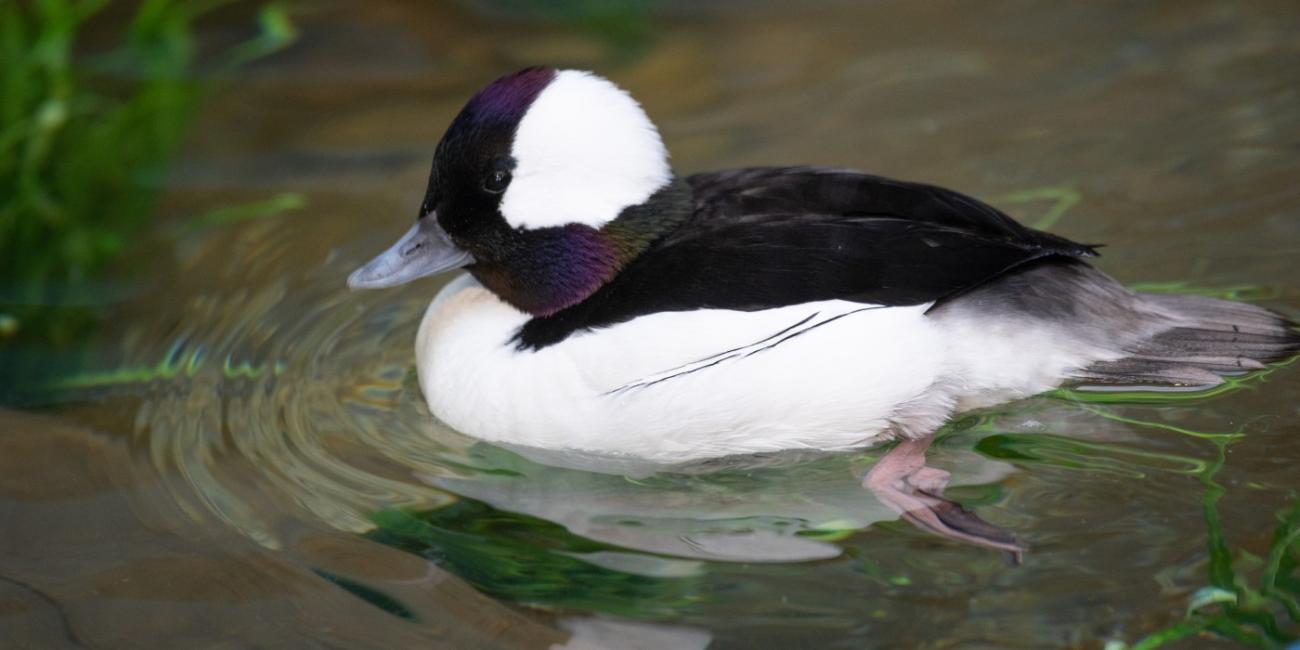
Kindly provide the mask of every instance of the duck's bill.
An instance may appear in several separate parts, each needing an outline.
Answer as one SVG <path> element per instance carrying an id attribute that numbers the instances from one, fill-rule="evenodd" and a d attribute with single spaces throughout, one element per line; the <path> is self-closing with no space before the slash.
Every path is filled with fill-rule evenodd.
<path id="1" fill-rule="evenodd" d="M 473 262 L 473 257 L 467 252 L 456 246 L 432 214 L 420 220 L 391 247 L 350 275 L 347 281 L 349 288 L 356 289 L 382 288 L 396 286 L 420 278 L 465 266 Z"/>

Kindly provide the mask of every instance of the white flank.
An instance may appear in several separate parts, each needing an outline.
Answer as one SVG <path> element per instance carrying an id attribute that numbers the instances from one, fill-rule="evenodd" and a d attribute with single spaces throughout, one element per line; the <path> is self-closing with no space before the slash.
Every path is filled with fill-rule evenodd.
<path id="1" fill-rule="evenodd" d="M 891 428 L 891 419 L 906 402 L 912 410 L 925 400 L 943 368 L 941 337 L 923 314 L 924 307 L 863 309 L 864 304 L 830 301 L 752 312 L 717 310 L 657 313 L 591 332 L 578 334 L 540 351 L 519 351 L 508 341 L 529 318 L 481 287 L 459 285 L 454 295 L 442 295 L 425 315 L 417 339 L 417 363 L 422 389 L 433 413 L 453 428 L 484 440 L 527 446 L 629 456 L 664 462 L 800 448 L 841 449 L 863 446 Z M 743 351 L 705 369 L 691 364 L 737 348 Z M 785 331 L 807 330 L 768 348 Z M 946 402 L 938 407 L 946 415 Z"/>
<path id="2" fill-rule="evenodd" d="M 709 310 L 658 313 L 572 337 L 539 351 L 518 351 L 509 340 L 529 318 L 474 282 L 458 281 L 445 288 L 426 313 L 417 336 L 417 367 L 423 392 L 432 412 L 453 428 L 480 439 L 514 445 L 632 457 L 667 463 L 789 449 L 847 449 L 877 442 L 892 434 L 929 433 L 958 411 L 1034 394 L 1055 386 L 1070 370 L 1115 354 L 1082 346 L 1041 326 L 962 313 L 925 315 L 926 306 L 882 307 L 842 301 L 825 301 L 752 312 Z"/>
<path id="3" fill-rule="evenodd" d="M 562 70 L 535 100 L 518 126 L 511 152 L 518 164 L 501 204 L 501 212 L 511 226 L 531 229 L 577 223 L 599 227 L 615 218 L 625 208 L 643 202 L 672 179 L 667 152 L 653 123 L 630 95 L 605 79 L 583 71 Z"/>

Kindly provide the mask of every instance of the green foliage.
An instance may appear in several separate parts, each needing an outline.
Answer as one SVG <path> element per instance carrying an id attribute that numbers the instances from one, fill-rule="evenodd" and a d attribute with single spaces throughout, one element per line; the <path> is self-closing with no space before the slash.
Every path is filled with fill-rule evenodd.
<path id="1" fill-rule="evenodd" d="M 305 198 L 298 193 L 285 192 L 264 200 L 230 206 L 219 207 L 187 220 L 178 226 L 181 232 L 189 232 L 262 218 L 305 207 Z"/>
<path id="2" fill-rule="evenodd" d="M 589 562 L 582 556 L 599 552 L 639 553 L 579 537 L 557 524 L 526 515 L 496 510 L 482 503 L 462 498 L 449 506 L 421 513 L 392 510 L 380 511 L 372 517 L 378 528 L 366 536 L 376 541 L 429 558 L 491 596 L 542 607 L 597 612 L 639 618 L 668 616 L 698 599 L 693 577 L 654 577 L 623 572 Z"/>
<path id="3" fill-rule="evenodd" d="M 1228 545 L 1217 505 L 1226 490 L 1213 479 L 1225 463 L 1227 447 L 1236 439 L 1214 440 L 1218 450 L 1217 460 L 1198 476 L 1204 486 L 1202 507 L 1207 527 L 1208 567 L 1208 584 L 1194 593 L 1188 606 L 1185 619 L 1147 636 L 1133 645 L 1132 650 L 1150 650 L 1172 642 L 1195 636 L 1210 635 L 1233 640 L 1247 646 L 1263 648 L 1284 648 L 1300 639 L 1300 498 L 1291 497 L 1289 506 L 1280 512 L 1267 557 L 1261 562 L 1243 551 L 1235 553 Z"/>
<path id="4" fill-rule="evenodd" d="M 1068 187 L 1045 187 L 1019 191 L 999 198 L 994 202 L 1008 204 L 1017 204 L 1050 201 L 1051 205 L 1042 216 L 1031 222 L 1032 227 L 1041 230 L 1050 230 L 1058 223 L 1071 208 L 1082 200 L 1082 194 L 1076 190 Z"/>
<path id="5" fill-rule="evenodd" d="M 1202 432 L 1121 416 L 1106 408 L 1086 403 L 1081 406 L 1101 417 L 1128 424 L 1191 436 L 1215 447 L 1215 457 L 1211 462 L 1173 454 L 1140 451 L 1109 443 L 1087 443 L 1046 435 L 995 434 L 982 439 L 976 447 L 987 455 L 1019 462 L 1041 463 L 1093 472 L 1117 469 L 1109 458 L 1133 457 L 1126 465 L 1195 476 L 1202 485 L 1201 509 L 1205 524 L 1208 562 L 1206 584 L 1191 594 L 1184 619 L 1150 634 L 1130 646 L 1117 641 L 1106 647 L 1149 650 L 1194 637 L 1216 637 L 1259 648 L 1288 648 L 1300 638 L 1300 498 L 1292 494 L 1281 512 L 1266 557 L 1259 558 L 1242 549 L 1230 548 L 1218 506 L 1227 489 L 1215 479 L 1226 462 L 1228 448 L 1243 438 L 1242 432 Z M 1134 403 L 1121 394 L 1114 401 L 1119 404 Z M 1182 394 L 1182 399 L 1196 399 L 1199 394 Z"/>
<path id="6" fill-rule="evenodd" d="M 54 363 L 41 355 L 79 346 L 93 330 L 97 318 L 89 305 L 105 300 L 101 293 L 126 271 L 122 255 L 150 219 L 159 183 L 212 83 L 195 75 L 202 53 L 194 35 L 197 20 L 228 1 L 141 0 L 120 36 L 120 44 L 106 52 L 83 52 L 86 24 L 106 8 L 106 0 L 40 0 L 0 3 L 0 322 L 0 355 L 12 371 L 37 371 Z M 295 36 L 282 8 L 272 3 L 260 10 L 260 36 L 203 60 L 216 77 L 242 63 L 285 46 Z"/>

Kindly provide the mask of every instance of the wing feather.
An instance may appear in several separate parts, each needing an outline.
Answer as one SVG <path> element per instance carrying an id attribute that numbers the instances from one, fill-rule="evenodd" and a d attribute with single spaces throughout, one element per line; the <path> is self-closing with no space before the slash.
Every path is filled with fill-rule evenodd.
<path id="1" fill-rule="evenodd" d="M 935 186 L 898 181 L 850 171 L 811 167 L 746 169 L 695 175 L 686 179 L 694 191 L 695 211 L 688 221 L 632 261 L 620 274 L 582 303 L 555 314 L 530 321 L 517 336 L 521 348 L 540 348 L 563 339 L 574 332 L 624 321 L 649 313 L 701 309 L 755 310 L 837 298 L 874 305 L 897 306 L 939 302 L 969 290 L 1029 262 L 1053 258 L 1067 259 L 1096 255 L 1092 247 L 1028 228 L 995 208 L 970 197 Z"/>

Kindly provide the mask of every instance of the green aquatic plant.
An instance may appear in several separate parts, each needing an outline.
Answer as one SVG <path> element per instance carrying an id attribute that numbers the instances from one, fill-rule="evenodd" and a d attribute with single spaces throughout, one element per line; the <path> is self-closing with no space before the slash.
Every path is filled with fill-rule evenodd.
<path id="1" fill-rule="evenodd" d="M 1144 636 L 1132 644 L 1114 639 L 1105 646 L 1109 650 L 1149 650 L 1193 638 L 1215 638 L 1260 648 L 1292 648 L 1300 638 L 1300 497 L 1292 493 L 1279 513 L 1268 551 L 1262 558 L 1230 545 L 1218 507 L 1227 488 L 1215 479 L 1225 465 L 1229 448 L 1245 438 L 1244 425 L 1230 431 L 1202 431 L 1116 413 L 1114 406 L 1170 405 L 1192 402 L 1228 391 L 1244 389 L 1279 366 L 1248 377 L 1229 379 L 1227 384 L 1210 391 L 1158 393 L 1137 391 L 1092 393 L 1058 390 L 1051 397 L 1068 401 L 1097 416 L 1126 425 L 1189 437 L 1213 447 L 1213 457 L 1207 458 L 1146 450 L 1116 443 L 1088 441 L 1049 433 L 1006 433 L 1000 428 L 999 419 L 1015 410 L 982 412 L 952 422 L 944 431 L 979 436 L 974 449 L 988 457 L 1024 465 L 1037 465 L 1140 479 L 1153 473 L 1173 473 L 1195 477 L 1202 486 L 1201 509 L 1205 524 L 1207 568 L 1205 584 L 1190 594 L 1183 619 Z"/>
<path id="2" fill-rule="evenodd" d="M 398 600 L 388 595 L 366 585 L 329 572 L 321 569 L 312 569 L 313 573 L 334 584 L 365 602 L 403 620 L 416 620 L 415 614 L 405 605 Z"/>
<path id="3" fill-rule="evenodd" d="M 1300 639 L 1300 498 L 1293 494 L 1289 497 L 1289 505 L 1278 513 L 1278 520 L 1267 555 L 1261 562 L 1244 551 L 1235 551 L 1228 545 L 1217 505 L 1226 490 L 1214 477 L 1225 464 L 1227 448 L 1237 439 L 1213 439 L 1218 457 L 1197 475 L 1203 486 L 1202 509 L 1206 524 L 1208 557 L 1207 584 L 1192 594 L 1184 619 L 1145 637 L 1131 646 L 1131 650 L 1149 650 L 1190 637 L 1211 635 L 1262 648 L 1284 648 Z"/>
<path id="4" fill-rule="evenodd" d="M 1041 230 L 1050 230 L 1062 219 L 1067 211 L 1082 200 L 1082 194 L 1073 188 L 1065 187 L 1043 187 L 1014 192 L 995 199 L 996 203 L 1016 204 L 1033 203 L 1044 201 L 1051 201 L 1050 205 L 1043 215 L 1031 222 L 1032 227 Z"/>
<path id="5" fill-rule="evenodd" d="M 1108 650 L 1149 650 L 1192 637 L 1215 637 L 1261 648 L 1286 648 L 1300 639 L 1300 497 L 1291 493 L 1286 506 L 1277 513 L 1278 522 L 1265 558 L 1229 546 L 1218 506 L 1227 489 L 1215 479 L 1225 465 L 1229 447 L 1245 438 L 1241 429 L 1229 432 L 1204 432 L 1120 415 L 1092 400 L 1080 404 L 1084 409 L 1113 421 L 1192 437 L 1215 447 L 1214 460 L 1204 461 L 1180 455 L 1136 450 L 1119 445 L 1073 441 L 1058 436 L 997 434 L 981 439 L 976 448 L 988 455 L 1018 462 L 1041 462 L 1060 467 L 1102 471 L 1114 469 L 1108 458 L 1126 456 L 1137 460 L 1126 465 L 1195 476 L 1203 487 L 1201 507 L 1206 527 L 1207 583 L 1190 595 L 1184 619 L 1143 637 L 1131 646 L 1117 640 L 1107 645 Z M 1112 395 L 1116 404 L 1131 404 L 1136 401 L 1126 394 Z M 1181 400 L 1196 399 L 1205 395 L 1182 393 Z"/>
<path id="6" fill-rule="evenodd" d="M 606 614 L 639 618 L 668 616 L 699 600 L 694 577 L 663 577 L 637 574 L 604 567 L 593 560 L 596 553 L 644 554 L 577 536 L 558 524 L 526 515 L 498 510 L 475 500 L 461 498 L 448 506 L 420 513 L 384 509 L 371 517 L 377 528 L 366 535 L 370 539 L 431 559 L 490 596 L 551 609 L 601 612 Z"/>
<path id="7" fill-rule="evenodd" d="M 153 216 L 152 208 L 163 177 L 201 103 L 213 89 L 213 82 L 243 63 L 282 48 L 296 37 L 282 6 L 268 3 L 260 8 L 258 36 L 216 52 L 205 52 L 196 36 L 197 21 L 228 1 L 141 0 L 110 48 L 94 52 L 86 43 L 89 23 L 107 13 L 105 0 L 43 0 L 0 4 L 0 360 L 6 368 L 0 400 L 43 375 L 58 374 L 75 369 L 96 326 L 102 306 L 131 291 L 127 279 L 136 261 L 123 254 Z"/>

